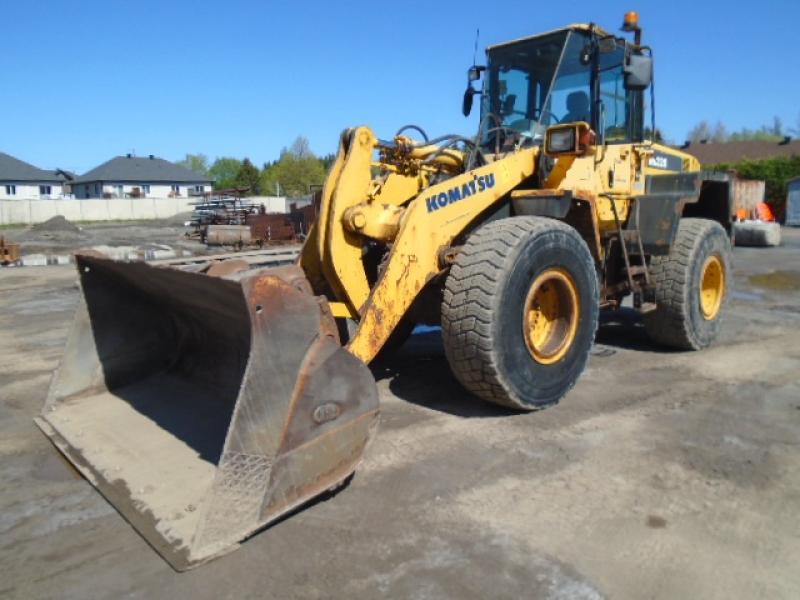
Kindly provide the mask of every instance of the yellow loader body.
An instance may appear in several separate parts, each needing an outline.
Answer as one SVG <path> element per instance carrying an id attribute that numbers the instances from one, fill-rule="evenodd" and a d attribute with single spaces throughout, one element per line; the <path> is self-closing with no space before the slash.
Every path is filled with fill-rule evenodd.
<path id="1" fill-rule="evenodd" d="M 467 390 L 486 400 L 526 411 L 556 403 L 572 387 L 586 364 L 600 308 L 617 308 L 630 293 L 655 339 L 682 348 L 700 348 L 714 341 L 729 268 L 725 234 L 730 216 L 725 176 L 703 173 L 693 157 L 650 141 L 643 126 L 643 91 L 647 83 L 647 48 L 612 36 L 594 26 L 580 25 L 489 48 L 489 66 L 470 69 L 470 83 L 485 73 L 481 125 L 475 139 L 452 135 L 430 140 L 418 126 L 403 127 L 390 141 L 382 141 L 365 125 L 343 131 L 336 157 L 317 201 L 317 217 L 295 266 L 260 268 L 238 259 L 157 266 L 79 254 L 76 259 L 83 297 L 38 424 L 64 454 L 177 570 L 192 567 L 230 550 L 253 532 L 346 480 L 356 468 L 378 422 L 378 393 L 368 366 L 382 349 L 401 343 L 416 323 L 441 324 L 445 352 L 454 374 Z M 573 114 L 557 118 L 553 99 L 564 82 L 584 81 L 586 88 L 565 96 Z M 668 279 L 678 266 L 686 264 L 684 306 L 663 292 L 679 284 Z M 676 255 L 677 249 L 702 248 L 706 254 Z M 468 112 L 474 90 L 469 84 L 464 105 Z M 418 130 L 424 139 L 413 140 L 407 130 Z"/>

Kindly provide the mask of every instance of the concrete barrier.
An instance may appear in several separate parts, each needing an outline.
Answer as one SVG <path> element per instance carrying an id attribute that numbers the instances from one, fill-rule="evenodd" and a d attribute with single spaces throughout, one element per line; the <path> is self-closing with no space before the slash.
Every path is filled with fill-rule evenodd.
<path id="1" fill-rule="evenodd" d="M 0 199 L 0 225 L 23 224 L 32 224 L 46 221 L 54 216 L 60 215 L 71 221 L 141 220 L 167 218 L 182 212 L 190 211 L 194 208 L 191 203 L 198 199 L 186 197 L 182 198 L 130 198 L 108 199 Z"/>
<path id="2" fill-rule="evenodd" d="M 734 223 L 734 237 L 736 246 L 764 246 L 768 247 L 779 246 L 781 242 L 781 229 L 779 224 L 775 222 L 745 221 Z"/>

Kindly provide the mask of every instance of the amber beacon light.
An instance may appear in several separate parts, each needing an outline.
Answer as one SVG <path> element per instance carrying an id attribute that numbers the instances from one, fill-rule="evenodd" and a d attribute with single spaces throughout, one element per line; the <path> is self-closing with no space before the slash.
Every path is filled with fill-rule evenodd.
<path id="1" fill-rule="evenodd" d="M 629 11 L 625 13 L 624 18 L 622 30 L 626 31 L 635 31 L 639 26 L 639 17 L 638 12 L 634 11 Z"/>

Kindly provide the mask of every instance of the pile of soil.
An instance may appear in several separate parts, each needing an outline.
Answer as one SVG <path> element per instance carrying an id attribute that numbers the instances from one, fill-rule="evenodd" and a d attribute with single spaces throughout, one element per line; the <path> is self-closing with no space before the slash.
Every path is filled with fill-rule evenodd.
<path id="1" fill-rule="evenodd" d="M 80 233 L 81 229 L 69 221 L 64 217 L 60 215 L 57 215 L 41 223 L 35 224 L 31 227 L 31 231 L 42 232 L 65 232 Z"/>

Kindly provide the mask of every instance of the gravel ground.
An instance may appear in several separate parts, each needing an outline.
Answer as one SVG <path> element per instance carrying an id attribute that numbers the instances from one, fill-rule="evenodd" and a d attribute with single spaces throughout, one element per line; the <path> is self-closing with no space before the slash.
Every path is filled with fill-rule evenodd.
<path id="1" fill-rule="evenodd" d="M 800 230 L 786 229 L 779 248 L 736 248 L 736 284 L 720 343 L 700 353 L 668 352 L 649 343 L 637 316 L 628 310 L 604 316 L 587 372 L 559 406 L 531 414 L 507 413 L 468 396 L 451 377 L 437 332 L 414 335 L 393 361 L 373 367 L 382 401 L 382 425 L 352 483 L 329 499 L 314 504 L 250 539 L 234 552 L 188 573 L 176 574 L 95 491 L 68 466 L 31 421 L 42 403 L 77 300 L 74 272 L 69 266 L 0 271 L 0 347 L 4 348 L 0 380 L 0 595 L 15 598 L 335 598 L 800 598 L 800 346 Z M 139 234 L 136 226 L 103 226 L 106 235 L 126 241 Z"/>
<path id="2" fill-rule="evenodd" d="M 190 213 L 185 213 L 166 219 L 131 222 L 104 222 L 71 224 L 68 228 L 61 222 L 40 224 L 28 227 L 4 227 L 1 232 L 9 242 L 21 244 L 21 254 L 68 254 L 78 249 L 97 245 L 118 246 L 146 246 L 150 244 L 162 244 L 188 251 L 194 254 L 206 254 L 206 247 L 197 241 L 186 238 L 184 223 L 189 219 Z"/>

